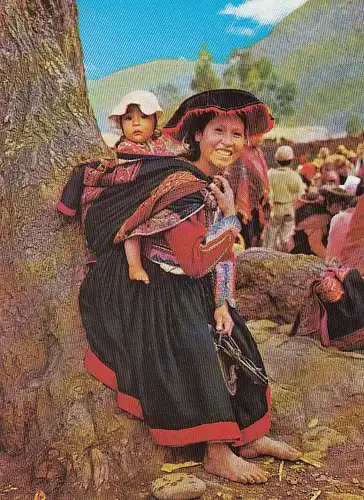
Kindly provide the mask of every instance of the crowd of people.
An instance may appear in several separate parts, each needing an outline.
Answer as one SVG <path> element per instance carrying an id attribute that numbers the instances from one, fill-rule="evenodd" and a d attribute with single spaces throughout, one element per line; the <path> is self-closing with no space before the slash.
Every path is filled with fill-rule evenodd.
<path id="1" fill-rule="evenodd" d="M 235 241 L 238 236 L 244 243 L 238 247 L 264 246 L 286 251 L 311 253 L 323 258 L 337 259 L 337 252 L 330 242 L 329 225 L 334 214 L 341 212 L 333 227 L 346 223 L 348 238 L 354 242 L 352 223 L 358 216 L 352 206 L 361 184 L 352 180 L 362 176 L 363 161 L 360 154 L 337 186 L 326 185 L 331 171 L 343 176 L 344 170 L 328 167 L 330 155 L 318 154 L 322 164 L 309 169 L 304 163 L 300 172 L 293 169 L 294 151 L 286 145 L 276 149 L 276 168 L 268 169 L 261 147 L 264 134 L 274 126 L 274 120 L 267 106 L 249 92 L 235 89 L 220 89 L 196 94 L 184 100 L 162 130 L 159 124 L 163 113 L 155 94 L 138 90 L 125 96 L 109 117 L 119 131 L 121 137 L 115 145 L 115 158 L 86 162 L 74 171 L 62 193 L 57 209 L 68 217 L 80 213 L 90 257 L 79 297 L 80 311 L 89 346 L 84 363 L 90 373 L 117 392 L 118 407 L 145 421 L 156 443 L 165 446 L 182 446 L 198 442 L 205 443 L 204 467 L 210 473 L 243 483 L 264 483 L 268 478 L 266 471 L 246 459 L 269 454 L 281 459 L 298 460 L 301 452 L 287 444 L 268 437 L 270 425 L 270 389 L 264 366 L 254 339 L 236 310 L 235 297 Z M 233 344 L 237 359 L 219 357 L 222 337 Z"/>

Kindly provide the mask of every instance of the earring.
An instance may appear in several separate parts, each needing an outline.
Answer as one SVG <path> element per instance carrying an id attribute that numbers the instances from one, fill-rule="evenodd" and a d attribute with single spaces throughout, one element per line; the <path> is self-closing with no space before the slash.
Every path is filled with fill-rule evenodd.
<path id="1" fill-rule="evenodd" d="M 162 131 L 157 127 L 156 127 L 153 133 L 154 140 L 155 139 L 156 139 L 162 136 Z"/>
<path id="2" fill-rule="evenodd" d="M 189 152 L 191 148 L 190 146 L 191 145 L 186 142 L 186 136 L 184 136 L 181 143 L 182 147 L 184 148 L 186 152 Z"/>

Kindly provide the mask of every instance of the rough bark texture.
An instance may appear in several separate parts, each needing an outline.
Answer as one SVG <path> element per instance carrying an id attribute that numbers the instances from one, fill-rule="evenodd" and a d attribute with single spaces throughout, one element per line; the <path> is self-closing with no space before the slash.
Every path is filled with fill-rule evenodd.
<path id="1" fill-rule="evenodd" d="M 155 451 L 151 444 L 143 442 L 146 431 L 140 424 L 120 415 L 112 395 L 84 372 L 82 360 L 86 347 L 78 313 L 77 298 L 82 272 L 84 253 L 83 237 L 77 223 L 70 223 L 55 212 L 55 204 L 73 167 L 83 159 L 106 152 L 87 99 L 81 47 L 78 34 L 76 4 L 74 0 L 6 0 L 0 2 L 0 281 L 0 473 L 7 472 L 4 481 L 11 481 L 11 464 L 21 457 L 23 477 L 31 473 L 34 481 L 46 490 L 56 492 L 68 476 L 83 491 L 100 489 L 106 484 L 111 468 L 109 463 L 112 458 L 127 480 L 134 468 L 122 450 L 135 451 L 134 457 L 142 452 Z M 78 497 L 71 492 L 69 498 Z"/>

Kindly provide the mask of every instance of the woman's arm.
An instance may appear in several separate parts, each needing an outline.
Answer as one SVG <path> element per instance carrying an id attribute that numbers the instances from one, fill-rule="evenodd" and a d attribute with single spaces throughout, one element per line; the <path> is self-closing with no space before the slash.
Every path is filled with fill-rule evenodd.
<path id="1" fill-rule="evenodd" d="M 240 223 L 236 217 L 231 216 L 213 225 L 208 234 L 215 233 L 215 237 L 211 238 L 206 242 L 205 237 L 208 232 L 206 228 L 198 219 L 196 214 L 180 224 L 165 232 L 165 238 L 168 244 L 183 270 L 188 276 L 195 277 L 200 277 L 206 274 L 214 268 L 219 261 L 229 261 L 234 259 L 234 255 L 232 249 L 235 239 L 236 234 L 240 231 Z M 221 224 L 224 224 L 224 231 L 220 231 Z"/>

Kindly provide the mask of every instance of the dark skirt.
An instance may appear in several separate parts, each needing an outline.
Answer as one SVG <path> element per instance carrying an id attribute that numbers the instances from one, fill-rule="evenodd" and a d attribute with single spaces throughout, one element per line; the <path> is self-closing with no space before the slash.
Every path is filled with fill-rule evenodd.
<path id="1" fill-rule="evenodd" d="M 325 310 L 325 314 L 327 321 L 327 328 L 330 344 L 334 345 L 344 350 L 364 349 L 364 280 L 357 269 L 352 269 L 345 277 L 342 283 L 344 293 L 339 300 L 335 300 L 329 301 L 321 296 Z"/>
<path id="2" fill-rule="evenodd" d="M 237 393 L 231 397 L 224 383 L 215 348 L 208 324 L 214 324 L 214 301 L 210 275 L 197 279 L 165 272 L 157 265 L 145 259 L 143 265 L 150 278 L 150 285 L 130 280 L 123 247 L 115 246 L 100 257 L 87 274 L 81 288 L 79 301 L 82 318 L 90 348 L 86 355 L 85 363 L 88 370 L 103 383 L 117 391 L 119 407 L 135 416 L 144 419 L 155 441 L 160 445 L 179 446 L 206 441 L 226 441 L 238 446 L 262 436 L 268 432 L 270 424 L 269 397 L 269 388 L 255 384 L 243 373 L 238 372 Z M 256 344 L 241 318 L 232 308 L 231 312 L 235 325 L 232 335 L 245 356 L 264 369 Z"/>

